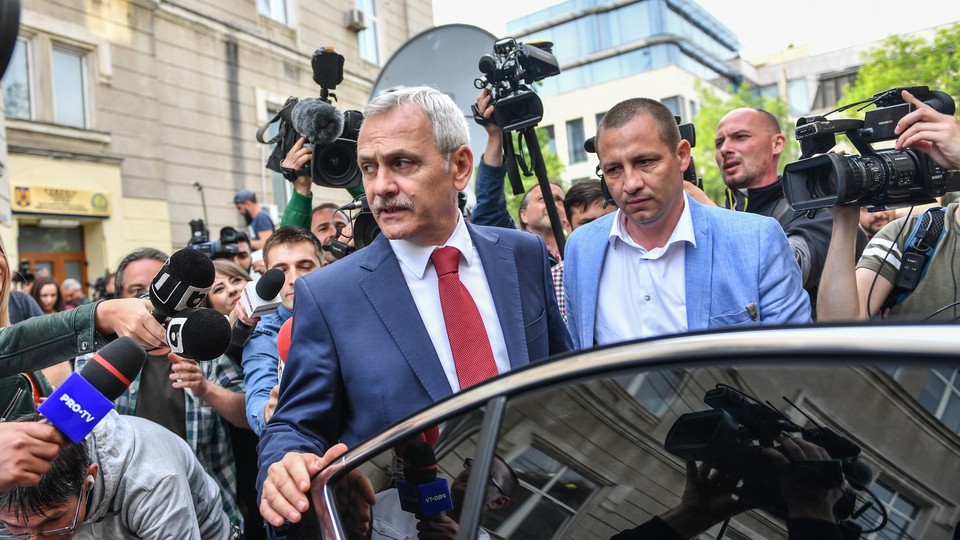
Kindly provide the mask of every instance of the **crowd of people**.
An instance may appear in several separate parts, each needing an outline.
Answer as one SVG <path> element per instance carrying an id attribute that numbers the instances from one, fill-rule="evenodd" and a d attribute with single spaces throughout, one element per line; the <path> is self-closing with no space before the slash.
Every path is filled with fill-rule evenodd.
<path id="1" fill-rule="evenodd" d="M 0 424 L 0 527 L 15 534 L 84 533 L 87 537 L 151 538 L 160 530 L 185 538 L 281 537 L 302 522 L 312 477 L 344 450 L 419 409 L 494 376 L 565 351 L 696 330 L 891 316 L 957 318 L 956 257 L 960 220 L 956 202 L 947 206 L 945 232 L 918 287 L 891 307 L 881 308 L 895 288 L 906 236 L 919 216 L 896 217 L 892 212 L 863 213 L 856 205 L 839 206 L 810 217 L 788 207 L 777 171 L 785 140 L 775 116 L 758 109 L 737 109 L 724 116 L 715 134 L 716 163 L 729 190 L 723 209 L 682 176 L 690 161 L 690 143 L 681 138 L 673 114 L 660 102 L 642 97 L 622 101 L 603 115 L 595 137 L 599 179 L 579 182 L 566 191 L 558 182 L 549 185 L 566 237 L 562 251 L 539 183 L 523 195 L 518 216 L 509 215 L 504 188 L 503 131 L 488 122 L 484 155 L 473 156 L 464 115 L 447 95 L 420 86 L 380 95 L 369 102 L 356 146 L 365 195 L 381 234 L 370 244 L 338 260 L 333 243 L 352 244 L 350 218 L 333 203 L 313 204 L 309 173 L 312 147 L 299 140 L 283 160 L 295 190 L 277 228 L 249 189 L 238 192 L 233 202 L 248 225 L 235 253 L 214 260 L 215 278 L 202 304 L 231 320 L 232 347 L 215 360 L 199 362 L 169 351 L 164 328 L 143 296 L 169 256 L 150 246 L 126 255 L 91 303 L 79 282 L 38 275 L 25 292 L 14 289 L 5 249 L 0 250 L 0 393 L 7 415 Z M 131 336 L 150 353 L 142 370 L 88 439 L 76 444 L 31 413 L 43 397 L 97 357 L 93 353 L 116 336 Z M 898 123 L 896 147 L 922 150 L 947 169 L 960 169 L 960 123 L 903 92 L 915 109 Z M 683 504 L 623 537 L 689 538 L 734 512 L 732 507 L 703 523 L 687 518 Z M 275 268 L 285 276 L 276 312 L 252 319 L 239 300 L 251 279 Z M 507 505 L 517 482 L 507 463 L 496 460 L 487 505 Z M 386 492 L 369 497 L 374 521 L 402 528 L 411 526 Z M 820 447 L 785 440 L 773 461 L 825 458 Z M 825 537 L 834 534 L 829 515 L 813 512 L 801 526 Z M 478 166 L 473 212 L 462 212 L 458 199 Z M 485 90 L 477 98 L 478 111 L 490 119 L 496 105 Z M 689 464 L 688 487 L 716 473 Z M 456 534 L 457 511 L 435 528 Z M 288 353 L 281 349 L 283 327 L 292 324 Z"/>

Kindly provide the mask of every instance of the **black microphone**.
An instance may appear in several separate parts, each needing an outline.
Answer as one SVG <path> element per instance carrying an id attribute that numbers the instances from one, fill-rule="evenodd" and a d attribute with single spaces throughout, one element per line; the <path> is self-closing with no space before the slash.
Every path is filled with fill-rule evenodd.
<path id="1" fill-rule="evenodd" d="M 152 314 L 161 324 L 169 317 L 173 317 L 182 310 L 196 308 L 201 303 L 214 283 L 216 271 L 212 261 L 202 252 L 189 248 L 176 251 L 164 264 L 151 283 L 149 291 L 149 297 L 154 307 Z"/>
<path id="2" fill-rule="evenodd" d="M 448 483 L 444 478 L 437 478 L 437 462 L 433 447 L 427 442 L 423 440 L 415 440 L 406 446 L 403 461 L 404 480 L 397 482 L 401 508 L 405 511 L 415 514 L 418 519 L 428 518 L 453 509 Z"/>
<path id="3" fill-rule="evenodd" d="M 293 108 L 291 112 L 291 121 L 295 130 L 309 142 L 319 145 L 325 145 L 333 142 L 342 134 L 344 123 L 344 115 L 330 104 L 319 99 L 313 98 L 308 98 L 299 101 Z"/>
<path id="4" fill-rule="evenodd" d="M 224 354 L 230 344 L 231 336 L 231 327 L 226 317 L 217 311 L 209 308 L 193 308 L 178 313 L 168 322 L 166 334 L 167 341 L 171 351 L 183 357 L 200 361 L 213 360 Z"/>
<path id="5" fill-rule="evenodd" d="M 147 357 L 145 350 L 132 338 L 125 336 L 113 341 L 97 352 L 81 371 L 72 374 L 38 407 L 38 411 L 46 417 L 52 424 L 76 443 L 84 439 L 113 407 L 113 401 L 121 396 L 140 372 Z"/>

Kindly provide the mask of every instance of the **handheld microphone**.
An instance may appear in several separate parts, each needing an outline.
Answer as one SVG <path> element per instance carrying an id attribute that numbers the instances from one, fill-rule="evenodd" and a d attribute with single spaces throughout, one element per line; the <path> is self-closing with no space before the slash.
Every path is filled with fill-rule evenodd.
<path id="1" fill-rule="evenodd" d="M 278 363 L 278 384 L 281 379 L 290 348 L 293 322 L 293 317 L 291 317 L 282 324 L 278 332 L 277 341 L 279 362 Z"/>
<path id="2" fill-rule="evenodd" d="M 280 293 L 285 283 L 286 278 L 283 272 L 275 267 L 264 273 L 257 281 L 249 282 L 241 293 L 241 300 L 249 318 L 259 317 L 275 312 L 282 302 Z"/>
<path id="3" fill-rule="evenodd" d="M 432 446 L 424 440 L 415 440 L 406 446 L 403 467 L 405 479 L 397 482 L 401 508 L 405 511 L 415 514 L 418 519 L 428 518 L 453 509 L 448 482 L 442 478 L 437 478 L 437 460 Z"/>
<path id="4" fill-rule="evenodd" d="M 112 341 L 95 354 L 80 372 L 73 373 L 38 407 L 38 411 L 75 443 L 82 441 L 113 407 L 113 401 L 122 395 L 141 370 L 147 356 L 145 350 L 132 338 L 125 336 Z"/>
<path id="5" fill-rule="evenodd" d="M 213 360 L 224 354 L 230 344 L 232 332 L 229 322 L 226 317 L 215 310 L 208 308 L 194 308 L 177 313 L 170 321 L 167 326 L 166 333 L 167 341 L 171 351 L 183 357 L 200 361 Z"/>
<path id="6" fill-rule="evenodd" d="M 167 260 L 153 279 L 149 291 L 149 297 L 154 307 L 152 314 L 161 324 L 169 317 L 173 317 L 182 310 L 196 308 L 201 303 L 214 283 L 216 271 L 212 261 L 203 253 L 194 249 L 186 248 L 176 252 Z"/>
<path id="7" fill-rule="evenodd" d="M 344 115 L 330 104 L 322 100 L 314 98 L 306 98 L 298 102 L 291 111 L 291 121 L 295 130 L 309 142 L 319 145 L 326 145 L 335 141 L 342 134 L 344 123 Z"/>

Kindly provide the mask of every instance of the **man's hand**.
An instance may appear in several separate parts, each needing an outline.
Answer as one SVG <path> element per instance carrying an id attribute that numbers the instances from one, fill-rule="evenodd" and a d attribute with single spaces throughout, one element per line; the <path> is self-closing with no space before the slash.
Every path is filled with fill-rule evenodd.
<path id="1" fill-rule="evenodd" d="M 262 487 L 262 495 L 260 503 L 260 512 L 265 521 L 276 527 L 282 526 L 285 520 L 295 523 L 301 522 L 302 513 L 308 510 L 309 503 L 305 494 L 310 490 L 312 478 L 324 468 L 347 450 L 347 446 L 341 443 L 332 447 L 321 457 L 311 453 L 287 453 L 282 460 L 271 465 Z"/>
<path id="2" fill-rule="evenodd" d="M 204 377 L 196 360 L 185 358 L 173 353 L 169 353 L 168 357 L 172 364 L 172 373 L 168 376 L 173 382 L 173 387 L 178 388 L 189 389 L 195 397 L 203 399 L 212 384 Z"/>
<path id="3" fill-rule="evenodd" d="M 915 110 L 905 116 L 898 122 L 894 133 L 899 135 L 896 144 L 896 149 L 911 148 L 925 152 L 943 167 L 950 169 L 960 169 L 960 121 L 955 117 L 938 112 L 912 95 L 905 89 L 902 93 L 903 100 L 915 106 Z"/>
<path id="4" fill-rule="evenodd" d="M 307 146 L 305 137 L 300 137 L 294 144 L 281 163 L 281 168 L 290 169 L 297 172 L 301 171 L 305 167 L 310 164 L 312 159 L 313 149 L 312 145 Z M 292 183 L 296 192 L 305 196 L 310 194 L 312 181 L 310 175 L 298 175 Z"/>
<path id="5" fill-rule="evenodd" d="M 258 317 L 250 318 L 247 314 L 244 302 L 237 302 L 234 307 L 229 316 L 230 325 L 233 326 L 238 321 L 251 328 L 256 326 L 260 318 Z"/>
<path id="6" fill-rule="evenodd" d="M 494 112 L 493 100 L 489 89 L 484 88 L 478 96 L 477 101 L 477 108 L 489 122 L 484 127 L 487 132 L 488 138 L 482 159 L 485 164 L 495 167 L 500 167 L 503 163 L 503 158 L 502 154 L 503 144 L 503 132 L 500 126 L 493 123 L 492 119 Z"/>
<path id="7" fill-rule="evenodd" d="M 36 485 L 40 480 L 40 476 L 49 470 L 53 459 L 57 456 L 60 449 L 67 442 L 62 434 L 51 425 L 37 422 L 0 422 L 0 492 L 14 487 Z"/>
<path id="8" fill-rule="evenodd" d="M 166 338 L 164 329 L 151 314 L 152 305 L 150 301 L 145 299 L 129 298 L 105 300 L 96 306 L 94 320 L 96 330 L 105 335 L 113 334 L 131 337 L 148 350 L 166 347 Z"/>
<path id="9" fill-rule="evenodd" d="M 701 463 L 698 467 L 694 461 L 687 461 L 686 483 L 680 504 L 661 516 L 662 520 L 684 538 L 690 538 L 708 529 L 715 524 L 725 520 L 745 510 L 744 506 L 732 493 L 738 482 L 737 478 L 713 469 L 705 463 Z"/>
<path id="10" fill-rule="evenodd" d="M 788 470 L 790 462 L 813 461 L 829 461 L 833 460 L 826 450 L 819 446 L 799 438 L 784 437 L 779 440 L 780 448 L 764 448 L 761 454 L 775 464 L 780 474 L 780 482 L 781 490 L 788 509 L 788 517 L 793 518 L 805 518 L 836 523 L 833 506 L 842 495 L 842 490 L 838 487 L 825 488 L 809 486 L 795 480 Z"/>
<path id="11" fill-rule="evenodd" d="M 454 540 L 458 531 L 458 523 L 444 513 L 442 513 L 432 517 L 418 521 L 417 526 L 419 540 Z"/>
<path id="12" fill-rule="evenodd" d="M 263 422 L 266 423 L 271 419 L 275 412 L 279 396 L 279 385 L 275 385 L 271 390 L 268 400 L 264 407 Z"/>

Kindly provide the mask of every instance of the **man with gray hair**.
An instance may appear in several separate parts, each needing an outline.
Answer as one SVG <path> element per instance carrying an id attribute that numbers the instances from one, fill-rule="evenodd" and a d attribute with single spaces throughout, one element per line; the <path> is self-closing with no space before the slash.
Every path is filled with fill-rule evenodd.
<path id="1" fill-rule="evenodd" d="M 89 303 L 89 301 L 83 292 L 83 288 L 80 282 L 73 278 L 66 278 L 61 285 L 61 292 L 66 308 L 70 309 Z"/>
<path id="2" fill-rule="evenodd" d="M 337 441 L 352 445 L 425 406 L 493 376 L 568 349 L 573 345 L 561 319 L 550 276 L 546 246 L 541 238 L 518 231 L 467 225 L 459 211 L 457 197 L 474 172 L 465 117 L 451 98 L 432 88 L 417 87 L 378 96 L 368 104 L 358 140 L 358 161 L 368 202 L 382 233 L 370 245 L 336 263 L 309 274 L 296 282 L 292 343 L 282 377 L 277 410 L 261 435 L 260 452 L 261 513 L 270 525 L 300 522 L 310 481 L 335 452 L 328 452 Z"/>

